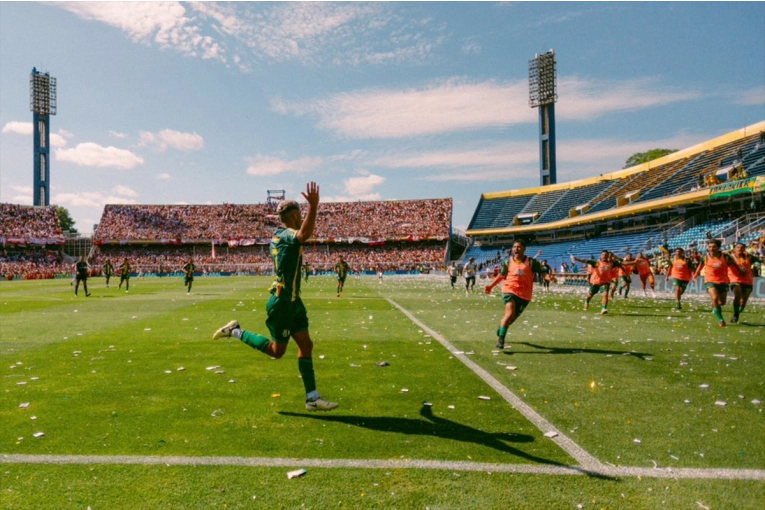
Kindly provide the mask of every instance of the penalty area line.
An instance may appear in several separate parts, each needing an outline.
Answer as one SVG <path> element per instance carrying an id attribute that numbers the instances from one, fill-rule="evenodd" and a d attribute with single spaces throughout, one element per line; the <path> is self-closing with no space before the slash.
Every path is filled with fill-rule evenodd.
<path id="1" fill-rule="evenodd" d="M 586 471 L 598 471 L 604 467 L 601 462 L 569 438 L 502 384 L 495 378 L 478 365 L 463 354 L 437 332 L 430 328 L 419 320 L 413 314 L 391 299 L 385 299 L 414 323 L 428 333 L 465 365 L 498 393 L 510 404 L 543 433 L 552 432 L 558 433 L 555 437 L 551 438 L 555 443 L 579 463 Z"/>

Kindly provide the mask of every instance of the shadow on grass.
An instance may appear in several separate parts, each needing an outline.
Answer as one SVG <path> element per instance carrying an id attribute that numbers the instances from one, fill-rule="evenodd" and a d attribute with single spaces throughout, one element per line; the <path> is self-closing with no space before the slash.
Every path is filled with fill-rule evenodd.
<path id="1" fill-rule="evenodd" d="M 473 443 L 491 448 L 537 463 L 558 466 L 568 466 L 561 463 L 532 455 L 512 447 L 506 443 L 530 443 L 534 441 L 533 437 L 525 434 L 501 433 L 488 433 L 460 423 L 433 415 L 431 408 L 424 405 L 420 410 L 420 415 L 425 419 L 418 419 L 395 417 L 351 416 L 305 414 L 286 412 L 279 412 L 280 415 L 312 419 L 327 422 L 333 422 L 356 426 L 378 431 L 414 435 L 431 436 L 446 439 Z"/>
<path id="2" fill-rule="evenodd" d="M 551 347 L 525 342 L 512 342 L 517 345 L 525 345 L 537 349 L 544 349 L 546 352 L 523 351 L 525 352 L 511 351 L 502 351 L 506 355 L 531 354 L 578 354 L 582 353 L 587 354 L 594 354 L 629 355 L 636 357 L 642 360 L 646 357 L 654 356 L 652 354 L 648 353 L 614 350 L 579 348 L 571 348 Z"/>

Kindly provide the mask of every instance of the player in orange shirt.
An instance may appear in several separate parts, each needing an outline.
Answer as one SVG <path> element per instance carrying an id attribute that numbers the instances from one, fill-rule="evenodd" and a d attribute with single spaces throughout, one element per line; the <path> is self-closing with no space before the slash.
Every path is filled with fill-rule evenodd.
<path id="1" fill-rule="evenodd" d="M 646 292 L 646 287 L 647 281 L 650 285 L 652 292 L 655 290 L 655 279 L 651 269 L 651 264 L 647 257 L 641 252 L 634 261 L 634 265 L 637 270 L 642 286 L 645 295 Z"/>
<path id="2" fill-rule="evenodd" d="M 512 247 L 510 260 L 504 264 L 500 273 L 491 284 L 485 287 L 485 293 L 490 294 L 495 286 L 502 282 L 502 296 L 505 307 L 505 312 L 497 332 L 498 339 L 496 347 L 504 350 L 507 330 L 522 313 L 532 300 L 533 288 L 535 273 L 546 274 L 548 270 L 534 258 L 525 255 L 526 243 L 522 240 L 516 239 Z M 536 256 L 541 255 L 541 251 Z"/>
<path id="3" fill-rule="evenodd" d="M 718 326 L 725 327 L 726 324 L 722 316 L 722 308 L 726 303 L 730 280 L 729 281 L 728 270 L 729 266 L 738 267 L 732 257 L 728 254 L 721 251 L 721 242 L 717 239 L 709 239 L 707 247 L 707 254 L 703 256 L 699 265 L 693 275 L 694 281 L 704 269 L 705 287 L 712 301 L 713 313 L 718 322 Z"/>
<path id="4" fill-rule="evenodd" d="M 622 294 L 624 298 L 627 299 L 631 288 L 632 274 L 633 268 L 630 266 L 635 262 L 631 254 L 627 253 L 622 261 L 622 267 L 618 271 L 618 290 L 620 297 Z"/>
<path id="5" fill-rule="evenodd" d="M 694 277 L 683 249 L 679 247 L 675 249 L 674 258 L 670 269 L 669 276 L 672 280 L 675 292 L 676 307 L 677 311 L 682 309 L 681 302 L 681 298 L 685 291 L 689 282 Z"/>
<path id="6" fill-rule="evenodd" d="M 762 259 L 746 253 L 746 247 L 743 243 L 739 242 L 734 247 L 732 257 L 738 267 L 738 270 L 732 267 L 728 267 L 728 274 L 731 286 L 734 296 L 733 304 L 734 314 L 730 321 L 736 324 L 739 320 L 739 315 L 744 309 L 752 292 L 754 280 L 752 268 L 753 263 L 758 262 L 762 263 Z"/>
<path id="7" fill-rule="evenodd" d="M 612 254 L 607 250 L 602 250 L 599 260 L 589 259 L 581 259 L 572 255 L 571 260 L 586 264 L 592 268 L 592 272 L 589 279 L 589 291 L 585 301 L 585 311 L 589 308 L 590 299 L 600 292 L 603 292 L 602 304 L 600 313 L 603 315 L 608 314 L 609 288 L 614 276 L 614 270 L 623 265 L 614 257 L 612 260 Z"/>

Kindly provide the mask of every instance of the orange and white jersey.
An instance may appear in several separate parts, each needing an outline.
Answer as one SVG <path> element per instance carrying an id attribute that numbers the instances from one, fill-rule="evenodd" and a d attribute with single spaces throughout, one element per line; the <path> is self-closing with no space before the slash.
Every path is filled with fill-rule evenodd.
<path id="1" fill-rule="evenodd" d="M 513 294 L 526 301 L 531 301 L 533 292 L 534 272 L 543 272 L 541 265 L 536 260 L 526 256 L 522 262 L 517 262 L 512 256 L 509 261 L 505 266 L 502 273 L 506 276 L 502 286 L 502 294 Z"/>
<path id="2" fill-rule="evenodd" d="M 674 258 L 672 264 L 669 275 L 672 278 L 682 281 L 690 281 L 692 278 L 692 273 L 686 259 Z"/>
<path id="3" fill-rule="evenodd" d="M 613 279 L 614 264 L 610 263 L 605 263 L 600 260 L 599 259 L 594 267 L 590 265 L 592 268 L 592 272 L 590 278 L 590 283 L 593 285 L 601 285 L 610 283 Z"/>
<path id="4" fill-rule="evenodd" d="M 702 261 L 704 265 L 704 277 L 705 283 L 722 284 L 726 284 L 730 283 L 728 275 L 728 264 L 726 255 L 723 253 L 717 258 L 713 257 L 709 254 L 705 255 Z"/>
<path id="5" fill-rule="evenodd" d="M 752 266 L 752 261 L 748 255 L 744 255 L 743 257 L 739 258 L 734 255 L 731 256 L 741 270 L 741 272 L 734 267 L 728 266 L 728 275 L 730 283 L 734 283 L 746 285 L 753 285 L 754 281 Z"/>
<path id="6" fill-rule="evenodd" d="M 650 261 L 644 258 L 636 259 L 634 265 L 637 270 L 639 275 L 642 276 L 649 274 L 652 274 L 651 268 Z"/>

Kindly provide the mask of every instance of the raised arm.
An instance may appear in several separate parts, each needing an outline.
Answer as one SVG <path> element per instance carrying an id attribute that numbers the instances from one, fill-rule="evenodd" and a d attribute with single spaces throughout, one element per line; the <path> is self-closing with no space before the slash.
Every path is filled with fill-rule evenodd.
<path id="1" fill-rule="evenodd" d="M 311 181 L 306 186 L 306 192 L 301 193 L 308 203 L 308 210 L 299 230 L 296 237 L 301 244 L 306 243 L 311 237 L 314 231 L 320 198 L 319 193 L 319 187 L 315 182 Z"/>

